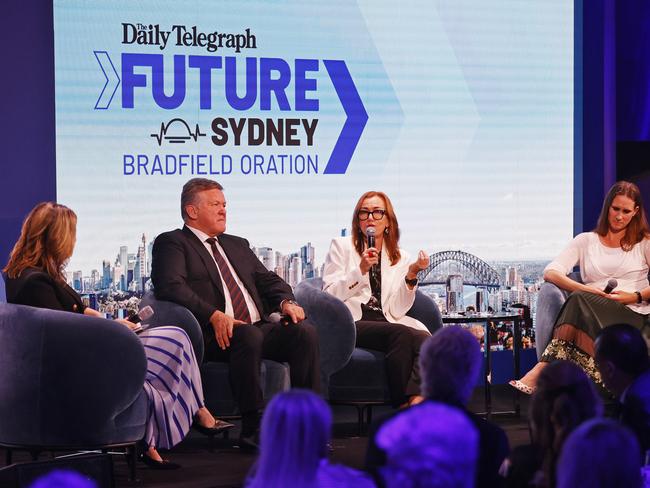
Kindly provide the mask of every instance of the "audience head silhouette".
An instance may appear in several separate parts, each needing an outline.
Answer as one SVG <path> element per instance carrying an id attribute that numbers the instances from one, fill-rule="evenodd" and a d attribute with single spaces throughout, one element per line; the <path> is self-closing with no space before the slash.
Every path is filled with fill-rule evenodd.
<path id="1" fill-rule="evenodd" d="M 601 415 L 603 410 L 601 401 L 595 390 L 592 382 L 582 369 L 573 363 L 566 361 L 556 361 L 541 371 L 536 390 L 531 400 L 530 409 L 530 419 L 533 442 L 540 447 L 543 458 L 543 469 L 546 480 L 555 480 L 555 466 L 564 441 L 573 430 L 584 421 Z"/>
<path id="2" fill-rule="evenodd" d="M 311 391 L 294 389 L 275 396 L 266 408 L 262 422 L 261 437 L 261 453 L 252 478 L 247 486 L 270 488 L 292 486 L 308 487 L 317 486 L 317 476 L 320 463 L 327 455 L 327 445 L 329 441 L 332 421 L 330 409 L 322 399 Z"/>
<path id="3" fill-rule="evenodd" d="M 640 331 L 631 325 L 623 324 L 617 324 L 605 328 L 601 330 L 595 342 L 595 361 L 605 385 L 610 391 L 618 396 L 638 377 L 649 369 L 648 349 L 647 344 Z"/>
<path id="4" fill-rule="evenodd" d="M 482 357 L 479 344 L 475 336 L 464 328 L 456 326 L 449 326 L 438 331 L 423 344 L 420 353 L 420 366 L 422 378 L 422 391 L 424 396 L 429 399 L 465 407 L 478 380 Z"/>
<path id="5" fill-rule="evenodd" d="M 437 488 L 469 488 L 474 486 L 478 451 L 478 434 L 475 427 L 463 412 L 452 406 L 436 402 L 427 402 L 409 410 L 385 423 L 377 433 L 376 442 L 386 453 L 386 464 L 381 473 L 387 487 L 392 488 L 426 487 Z"/>
<path id="6" fill-rule="evenodd" d="M 96 488 L 97 484 L 93 481 L 88 479 L 84 476 L 74 471 L 58 469 L 50 472 L 47 474 L 37 479 L 34 483 L 30 485 L 30 488 Z"/>
<path id="7" fill-rule="evenodd" d="M 575 429 L 566 440 L 560 456 L 557 468 L 557 488 L 570 488 L 581 486 L 592 488 L 637 488 L 641 486 L 641 457 L 638 443 L 634 435 L 626 428 L 612 420 L 596 418 L 585 422 Z"/>

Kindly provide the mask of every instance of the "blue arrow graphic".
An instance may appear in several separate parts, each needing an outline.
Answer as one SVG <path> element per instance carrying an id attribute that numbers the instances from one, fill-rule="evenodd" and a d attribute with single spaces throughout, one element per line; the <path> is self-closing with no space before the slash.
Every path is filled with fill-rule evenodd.
<path id="1" fill-rule="evenodd" d="M 97 109 L 103 110 L 108 108 L 115 94 L 120 83 L 120 78 L 107 52 L 105 51 L 94 51 L 95 56 L 105 77 L 106 81 L 94 108 Z"/>
<path id="2" fill-rule="evenodd" d="M 336 92 L 347 116 L 347 118 L 324 171 L 325 174 L 345 174 L 368 119 L 368 115 L 350 74 L 344 61 L 324 60 L 323 62 L 333 83 Z"/>

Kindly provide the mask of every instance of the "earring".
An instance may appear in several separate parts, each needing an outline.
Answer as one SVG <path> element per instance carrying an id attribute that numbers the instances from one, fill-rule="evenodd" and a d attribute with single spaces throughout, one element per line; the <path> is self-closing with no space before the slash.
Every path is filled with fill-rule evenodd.
<path id="1" fill-rule="evenodd" d="M 387 226 L 384 231 L 384 234 L 388 235 L 389 233 L 389 229 Z"/>

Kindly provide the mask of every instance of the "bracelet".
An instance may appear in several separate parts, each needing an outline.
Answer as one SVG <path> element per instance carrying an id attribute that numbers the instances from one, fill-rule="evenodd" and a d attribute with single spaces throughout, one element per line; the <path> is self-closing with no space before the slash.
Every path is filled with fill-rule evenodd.
<path id="1" fill-rule="evenodd" d="M 643 298 L 641 292 L 637 291 L 635 291 L 635 293 L 637 296 L 637 300 L 636 302 L 637 304 L 641 304 L 643 302 Z"/>

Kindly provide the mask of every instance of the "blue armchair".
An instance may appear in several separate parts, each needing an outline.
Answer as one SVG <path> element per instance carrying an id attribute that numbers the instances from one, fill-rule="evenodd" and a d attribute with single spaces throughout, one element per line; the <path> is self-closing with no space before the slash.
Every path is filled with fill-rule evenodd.
<path id="1" fill-rule="evenodd" d="M 215 415 L 222 417 L 237 416 L 239 412 L 231 389 L 229 375 L 229 364 L 221 362 L 203 362 L 204 356 L 204 347 L 201 327 L 192 313 L 184 307 L 175 303 L 156 299 L 153 292 L 147 292 L 140 303 L 140 309 L 148 305 L 154 310 L 154 314 L 146 324 L 152 327 L 167 325 L 173 325 L 184 329 L 190 338 L 200 367 L 206 406 Z M 273 395 L 290 388 L 289 368 L 287 364 L 269 360 L 263 360 L 261 364 L 261 382 L 265 401 L 269 401 Z"/>
<path id="2" fill-rule="evenodd" d="M 554 284 L 549 282 L 544 282 L 541 286 L 538 296 L 536 313 L 535 318 L 535 335 L 537 358 L 539 360 L 552 337 L 555 321 L 561 309 L 569 294 L 569 292 L 561 289 Z M 583 283 L 579 272 L 574 272 L 568 275 L 571 279 Z"/>
<path id="3" fill-rule="evenodd" d="M 11 464 L 12 450 L 30 450 L 34 459 L 44 450 L 104 449 L 118 447 L 126 447 L 131 468 L 131 478 L 135 478 L 135 446 L 144 436 L 148 411 L 148 403 L 143 387 L 147 365 L 143 347 L 137 336 L 120 324 L 104 319 L 19 305 L 0 303 L 0 445 L 7 447 L 7 463 Z"/>
<path id="4" fill-rule="evenodd" d="M 357 407 L 359 416 L 359 427 L 362 425 L 364 408 L 368 408 L 368 416 L 370 418 L 372 405 L 391 403 L 384 364 L 385 355 L 378 351 L 355 347 L 356 337 L 356 328 L 350 311 L 342 301 L 322 290 L 322 281 L 319 277 L 302 281 L 295 289 L 296 300 L 305 310 L 308 317 L 318 330 L 320 347 L 322 384 L 324 393 L 331 403 L 353 405 Z M 440 312 L 434 302 L 418 290 L 415 302 L 408 315 L 424 323 L 432 334 L 442 326 L 442 320 Z"/>

